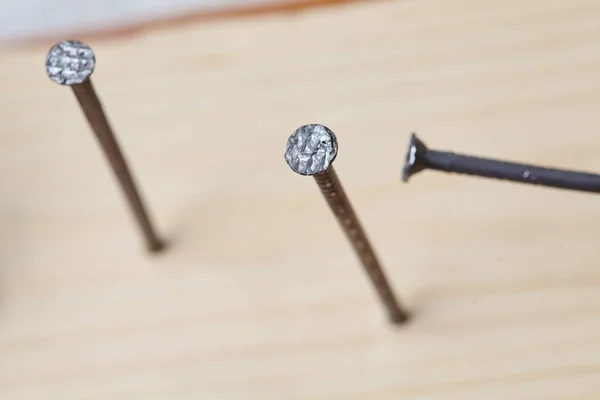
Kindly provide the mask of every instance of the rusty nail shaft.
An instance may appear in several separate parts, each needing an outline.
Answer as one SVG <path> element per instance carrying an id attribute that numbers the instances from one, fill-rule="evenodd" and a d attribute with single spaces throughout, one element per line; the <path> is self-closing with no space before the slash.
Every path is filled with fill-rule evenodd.
<path id="1" fill-rule="evenodd" d="M 90 77 L 95 67 L 95 58 L 91 49 L 86 45 L 80 42 L 72 40 L 65 40 L 53 46 L 48 53 L 46 61 L 46 67 L 48 75 L 54 82 L 71 87 L 115 174 L 126 196 L 131 208 L 144 236 L 148 250 L 154 252 L 161 250 L 164 244 L 157 236 L 120 148 L 93 86 Z"/>
<path id="2" fill-rule="evenodd" d="M 393 292 L 373 249 L 356 215 L 332 165 L 337 153 L 337 140 L 333 132 L 323 125 L 313 125 L 304 125 L 296 130 L 288 140 L 285 156 L 286 161 L 292 170 L 300 175 L 313 176 L 325 199 L 341 226 L 374 285 L 381 300 L 385 306 L 390 319 L 394 323 L 402 323 L 408 321 L 408 314 L 400 305 Z"/>

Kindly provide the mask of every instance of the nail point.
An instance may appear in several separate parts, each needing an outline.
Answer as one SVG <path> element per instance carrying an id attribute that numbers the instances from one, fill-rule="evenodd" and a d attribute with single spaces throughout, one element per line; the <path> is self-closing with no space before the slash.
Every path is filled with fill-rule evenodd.
<path id="1" fill-rule="evenodd" d="M 165 249 L 166 245 L 166 243 L 162 241 L 158 241 L 160 242 L 152 243 L 152 244 L 148 246 L 148 251 L 151 252 L 156 253 L 161 251 Z"/>
<path id="2" fill-rule="evenodd" d="M 402 313 L 395 314 L 389 316 L 391 322 L 396 325 L 400 325 L 405 324 L 409 322 L 412 316 L 408 313 L 404 312 Z"/>

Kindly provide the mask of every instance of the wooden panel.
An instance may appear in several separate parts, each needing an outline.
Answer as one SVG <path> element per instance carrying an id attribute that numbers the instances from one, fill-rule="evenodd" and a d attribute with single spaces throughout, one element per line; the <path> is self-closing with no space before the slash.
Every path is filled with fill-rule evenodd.
<path id="1" fill-rule="evenodd" d="M 410 133 L 415 130 L 431 147 L 557 166 L 600 171 L 600 122 L 600 3 L 589 0 L 530 2 L 517 1 L 417 0 L 360 3 L 290 15 L 276 15 L 189 25 L 110 40 L 90 41 L 97 55 L 96 86 L 160 228 L 172 243 L 169 251 L 154 259 L 144 254 L 141 241 L 103 157 L 70 91 L 49 81 L 42 66 L 48 45 L 2 51 L 0 58 L 0 399 L 55 399 L 400 399 L 457 400 L 480 399 L 597 399 L 600 386 L 600 272 L 598 268 L 600 209 L 595 196 L 426 172 L 407 185 L 400 183 L 400 168 Z M 375 294 L 311 179 L 294 175 L 282 159 L 287 136 L 301 124 L 324 123 L 337 133 L 341 149 L 335 166 L 399 294 L 414 313 L 413 323 L 399 330 L 388 326 Z"/>

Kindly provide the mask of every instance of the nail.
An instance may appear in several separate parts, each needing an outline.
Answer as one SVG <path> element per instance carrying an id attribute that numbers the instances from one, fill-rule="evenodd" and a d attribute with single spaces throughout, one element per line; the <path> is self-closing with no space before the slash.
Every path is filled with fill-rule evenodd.
<path id="1" fill-rule="evenodd" d="M 548 168 L 543 167 L 495 160 L 464 155 L 443 151 L 431 150 L 413 133 L 410 139 L 403 172 L 403 181 L 407 182 L 411 176 L 423 170 L 428 169 L 497 179 L 556 188 L 587 192 L 600 193 L 600 175 L 583 172 Z"/>
<path id="2" fill-rule="evenodd" d="M 335 134 L 325 126 L 316 124 L 301 126 L 288 139 L 285 155 L 286 162 L 293 171 L 304 176 L 313 176 L 326 201 L 337 219 L 356 252 L 387 310 L 390 320 L 394 323 L 401 323 L 408 320 L 408 315 L 398 303 L 375 254 L 335 172 L 331 164 L 337 156 L 338 146 Z"/>
<path id="3" fill-rule="evenodd" d="M 161 250 L 165 246 L 156 234 L 122 153 L 95 91 L 90 78 L 95 66 L 95 56 L 90 47 L 78 41 L 72 40 L 65 40 L 56 44 L 49 50 L 46 60 L 46 68 L 49 78 L 58 84 L 71 87 L 114 172 L 125 194 L 146 241 L 148 250 L 154 252 Z"/>

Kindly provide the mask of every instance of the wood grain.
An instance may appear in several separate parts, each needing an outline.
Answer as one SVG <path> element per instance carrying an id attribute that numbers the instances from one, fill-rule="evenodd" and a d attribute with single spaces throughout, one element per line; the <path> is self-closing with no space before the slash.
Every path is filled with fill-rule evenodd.
<path id="1" fill-rule="evenodd" d="M 147 256 L 125 204 L 71 92 L 48 81 L 42 64 L 48 47 L 4 50 L 0 55 L 0 399 L 55 399 L 342 399 L 346 400 L 597 399 L 600 388 L 600 281 L 598 239 L 600 212 L 598 197 L 430 172 L 417 177 L 408 185 L 400 184 L 400 169 L 409 134 L 415 130 L 431 147 L 562 167 L 600 171 L 600 3 L 591 0 L 545 1 L 411 0 L 361 3 L 291 15 L 274 15 L 152 31 L 118 40 L 90 42 L 98 57 L 94 81 L 158 225 L 172 243 L 168 252 L 155 258 Z M 337 133 L 340 145 L 336 169 L 398 293 L 415 315 L 410 326 L 391 329 L 370 285 L 312 180 L 293 174 L 282 159 L 287 136 L 301 124 L 324 123 Z"/>

